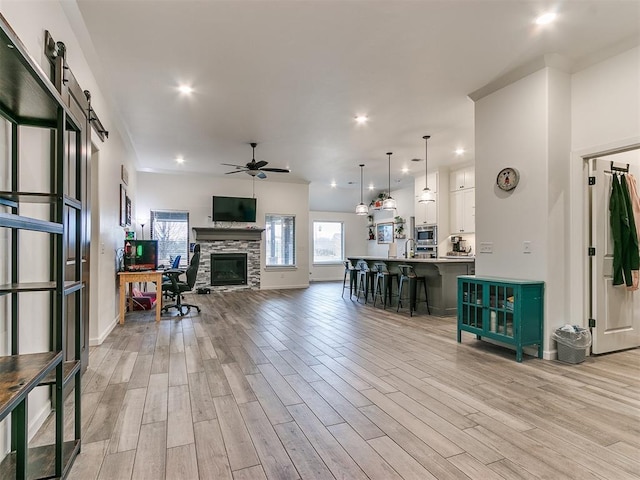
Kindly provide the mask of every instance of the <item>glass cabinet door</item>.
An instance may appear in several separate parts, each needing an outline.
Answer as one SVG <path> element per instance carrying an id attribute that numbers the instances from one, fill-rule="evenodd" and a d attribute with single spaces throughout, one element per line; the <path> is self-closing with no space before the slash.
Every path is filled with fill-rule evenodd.
<path id="1" fill-rule="evenodd" d="M 480 329 L 483 329 L 483 285 L 469 282 L 462 282 L 462 314 L 461 319 L 463 324 Z"/>
<path id="2" fill-rule="evenodd" d="M 489 285 L 489 305 L 490 309 L 489 330 L 494 333 L 510 337 L 514 337 L 514 317 L 515 293 L 513 287 L 499 284 Z"/>

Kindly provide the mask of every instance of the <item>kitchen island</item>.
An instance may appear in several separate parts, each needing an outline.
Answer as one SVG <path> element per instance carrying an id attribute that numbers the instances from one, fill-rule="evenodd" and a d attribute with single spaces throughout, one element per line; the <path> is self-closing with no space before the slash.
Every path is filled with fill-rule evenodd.
<path id="1" fill-rule="evenodd" d="M 371 269 L 375 262 L 385 262 L 391 272 L 398 272 L 398 265 L 405 264 L 412 265 L 417 275 L 426 277 L 431 314 L 441 316 L 455 316 L 457 312 L 457 276 L 475 274 L 475 258 L 462 256 L 451 258 L 394 258 L 367 256 L 347 256 L 354 266 L 358 260 L 365 260 Z"/>

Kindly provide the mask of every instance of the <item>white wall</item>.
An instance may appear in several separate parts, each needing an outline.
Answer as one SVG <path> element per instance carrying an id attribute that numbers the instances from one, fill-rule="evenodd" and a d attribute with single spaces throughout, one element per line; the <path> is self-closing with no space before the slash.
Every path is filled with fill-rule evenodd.
<path id="1" fill-rule="evenodd" d="M 548 113 L 547 96 L 546 70 L 541 70 L 476 102 L 476 242 L 479 249 L 482 242 L 493 242 L 493 254 L 478 253 L 476 260 L 476 274 L 483 275 L 543 280 L 546 276 L 547 202 L 547 117 Z M 510 193 L 499 190 L 495 182 L 497 173 L 506 166 L 514 167 L 520 172 L 520 182 L 517 188 Z M 532 253 L 527 255 L 522 254 L 522 245 L 525 240 L 532 242 Z"/>
<path id="2" fill-rule="evenodd" d="M 581 151 L 603 146 L 624 139 L 638 138 L 640 129 L 640 46 L 573 74 L 571 81 L 572 97 L 573 97 L 571 114 L 572 130 L 571 147 L 573 151 Z"/>
<path id="3" fill-rule="evenodd" d="M 405 234 L 408 238 L 409 216 L 415 216 L 415 195 L 413 182 L 409 185 L 397 190 L 392 188 L 392 197 L 396 200 L 397 208 L 395 211 L 380 210 L 374 210 L 370 209 L 370 215 L 372 212 L 374 219 L 374 224 L 390 222 L 394 222 L 394 216 L 401 216 L 406 220 L 405 229 Z M 397 256 L 403 256 L 405 244 L 407 240 L 406 239 L 394 239 L 394 244 L 378 244 L 376 240 L 367 241 L 367 255 L 380 257 Z M 365 203 L 378 195 L 377 195 L 365 198 Z"/>
<path id="4" fill-rule="evenodd" d="M 550 356 L 551 343 L 550 334 L 557 326 L 567 323 L 568 303 L 568 283 L 569 215 L 570 101 L 570 75 L 556 69 L 544 68 L 481 99 L 476 102 L 476 239 L 478 252 L 484 242 L 493 243 L 493 253 L 478 253 L 476 259 L 476 275 L 537 280 L 545 281 L 545 355 Z M 516 167 L 520 174 L 520 182 L 517 188 L 509 192 L 500 191 L 495 184 L 496 174 L 506 166 Z M 531 253 L 524 253 L 524 241 L 531 242 Z"/>
<path id="5" fill-rule="evenodd" d="M 187 174 L 181 175 L 138 172 L 137 179 L 137 203 L 135 207 L 136 217 L 149 218 L 150 210 L 159 209 L 189 211 L 190 227 L 212 227 L 211 219 L 212 195 L 252 197 L 254 185 L 250 177 L 246 179 Z M 264 245 L 261 260 L 261 289 L 280 288 L 300 288 L 307 287 L 309 282 L 309 234 L 308 185 L 276 182 L 270 178 L 255 181 L 255 196 L 257 200 L 257 225 L 264 227 L 264 214 L 288 214 L 296 216 L 296 268 L 289 269 L 275 268 L 265 268 Z M 140 234 L 140 227 L 136 225 L 136 231 Z M 145 229 L 147 236 L 149 232 L 148 225 Z"/>
<path id="6" fill-rule="evenodd" d="M 368 231 L 367 222 L 367 216 L 359 216 L 354 213 L 345 213 L 318 211 L 309 212 L 309 237 L 311 242 L 313 242 L 313 221 L 330 221 L 343 223 L 344 245 L 345 257 L 356 256 L 362 256 L 367 254 Z M 309 251 L 310 281 L 329 281 L 342 280 L 344 273 L 344 267 L 342 263 L 338 265 L 331 265 L 313 264 L 313 245 L 310 245 Z M 355 211 L 355 203 L 353 206 Z"/>

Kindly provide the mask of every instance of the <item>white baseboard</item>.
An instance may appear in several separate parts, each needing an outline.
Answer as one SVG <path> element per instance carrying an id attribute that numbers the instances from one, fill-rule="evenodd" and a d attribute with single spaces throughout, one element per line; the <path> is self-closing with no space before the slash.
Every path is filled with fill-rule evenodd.
<path id="1" fill-rule="evenodd" d="M 271 290 L 292 289 L 299 289 L 308 288 L 309 284 L 307 282 L 306 284 L 296 285 L 280 285 L 267 287 L 261 286 L 260 290 Z"/>
<path id="2" fill-rule="evenodd" d="M 89 343 L 90 346 L 98 346 L 102 344 L 107 337 L 117 325 L 119 321 L 119 317 L 116 317 L 108 327 L 98 337 L 90 338 Z"/>
<path id="3" fill-rule="evenodd" d="M 52 411 L 51 401 L 49 401 L 44 404 L 40 410 L 35 416 L 29 423 L 28 430 L 28 435 L 30 441 L 45 422 L 49 416 Z"/>

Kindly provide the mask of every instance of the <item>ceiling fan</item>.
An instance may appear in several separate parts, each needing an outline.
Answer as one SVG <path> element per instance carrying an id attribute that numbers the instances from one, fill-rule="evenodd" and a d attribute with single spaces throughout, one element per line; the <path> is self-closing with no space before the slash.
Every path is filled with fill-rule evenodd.
<path id="1" fill-rule="evenodd" d="M 241 165 L 222 163 L 222 165 L 234 167 L 236 170 L 225 173 L 228 174 L 232 174 L 241 172 L 245 172 L 251 176 L 263 179 L 268 176 L 263 172 L 290 173 L 290 169 L 276 168 L 265 168 L 268 162 L 264 161 L 260 161 L 256 162 L 255 157 L 255 148 L 258 143 L 250 143 L 253 150 L 252 160 L 243 166 Z"/>

